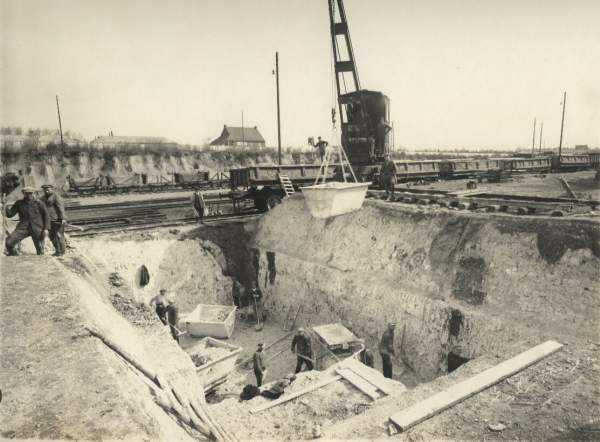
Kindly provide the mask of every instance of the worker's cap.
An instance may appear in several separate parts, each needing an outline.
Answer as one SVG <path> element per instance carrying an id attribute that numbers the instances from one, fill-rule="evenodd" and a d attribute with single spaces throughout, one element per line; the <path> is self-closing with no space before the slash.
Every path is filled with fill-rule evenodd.
<path id="1" fill-rule="evenodd" d="M 263 348 L 263 343 L 262 342 L 257 344 L 258 348 Z"/>
<path id="2" fill-rule="evenodd" d="M 388 325 L 389 328 L 395 328 L 396 324 L 393 322 L 389 322 Z"/>
<path id="3" fill-rule="evenodd" d="M 43 189 L 51 189 L 55 187 L 51 184 L 45 184 L 40 187 Z"/>
<path id="4" fill-rule="evenodd" d="M 168 291 L 166 289 L 162 288 L 161 288 L 159 292 L 162 294 L 162 293 L 166 293 Z"/>
<path id="5" fill-rule="evenodd" d="M 27 187 L 23 187 L 22 190 L 23 193 L 34 193 L 35 191 L 36 190 L 32 187 L 26 186 Z"/>

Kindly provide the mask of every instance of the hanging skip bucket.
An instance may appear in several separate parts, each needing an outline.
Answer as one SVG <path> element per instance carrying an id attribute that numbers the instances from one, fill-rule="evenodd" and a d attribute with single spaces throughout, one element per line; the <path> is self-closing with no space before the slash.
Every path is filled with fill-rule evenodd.
<path id="1" fill-rule="evenodd" d="M 320 168 L 318 176 L 313 185 L 300 188 L 304 197 L 305 203 L 312 216 L 316 218 L 327 218 L 352 212 L 361 208 L 365 198 L 368 187 L 371 183 L 369 182 L 362 183 L 358 181 L 348 161 L 343 147 L 337 146 L 339 156 L 341 172 L 344 182 L 337 181 L 325 182 L 330 161 L 332 148 L 327 148 L 325 156 Z M 355 182 L 350 182 L 346 181 L 346 168 L 349 170 Z"/>

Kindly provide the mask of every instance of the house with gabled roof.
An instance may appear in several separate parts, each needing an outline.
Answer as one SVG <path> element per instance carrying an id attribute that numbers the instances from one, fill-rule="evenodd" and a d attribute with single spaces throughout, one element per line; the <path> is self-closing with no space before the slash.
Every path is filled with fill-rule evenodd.
<path id="1" fill-rule="evenodd" d="M 256 126 L 252 127 L 237 127 L 224 125 L 221 135 L 210 143 L 211 146 L 229 146 L 252 147 L 259 147 L 257 148 L 265 147 L 265 140 L 258 130 Z"/>

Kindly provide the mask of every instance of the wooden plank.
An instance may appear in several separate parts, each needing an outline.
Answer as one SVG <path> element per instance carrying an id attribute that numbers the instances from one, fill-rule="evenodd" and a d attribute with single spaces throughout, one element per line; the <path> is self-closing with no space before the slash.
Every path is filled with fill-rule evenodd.
<path id="1" fill-rule="evenodd" d="M 347 368 L 339 368 L 335 371 L 362 392 L 374 400 L 378 399 L 380 396 L 377 392 L 373 385 L 364 380 L 364 379 L 349 369 Z"/>
<path id="2" fill-rule="evenodd" d="M 398 426 L 400 431 L 404 431 L 470 397 L 536 363 L 559 350 L 563 345 L 554 341 L 547 341 L 472 377 L 403 410 L 390 417 L 391 422 Z"/>
<path id="3" fill-rule="evenodd" d="M 387 385 L 386 380 L 381 374 L 377 373 L 372 373 L 370 368 L 366 366 L 359 361 L 354 359 L 348 362 L 345 367 L 347 367 L 373 385 L 384 393 L 388 395 L 392 393 L 392 389 Z"/>
<path id="4" fill-rule="evenodd" d="M 280 398 L 271 402 L 258 407 L 250 411 L 250 413 L 255 414 L 265 410 L 289 401 L 305 394 L 316 390 L 329 384 L 333 382 L 338 381 L 343 378 L 338 375 L 333 377 L 329 377 L 323 380 L 309 386 L 303 389 L 286 396 Z"/>

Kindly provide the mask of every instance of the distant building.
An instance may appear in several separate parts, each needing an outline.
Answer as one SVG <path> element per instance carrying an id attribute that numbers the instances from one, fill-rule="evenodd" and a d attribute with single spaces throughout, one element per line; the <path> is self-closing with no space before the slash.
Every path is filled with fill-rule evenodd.
<path id="1" fill-rule="evenodd" d="M 256 126 L 252 127 L 234 127 L 225 125 L 220 136 L 211 142 L 209 146 L 229 146 L 252 147 L 256 147 L 260 148 L 265 147 L 265 140 L 258 130 Z"/>
<path id="2" fill-rule="evenodd" d="M 98 136 L 90 142 L 90 146 L 100 149 L 107 148 L 121 148 L 125 149 L 130 148 L 175 148 L 179 145 L 175 142 L 162 137 L 127 136 Z"/>
<path id="3" fill-rule="evenodd" d="M 577 153 L 588 153 L 588 152 L 590 149 L 588 145 L 575 145 L 574 152 Z"/>

